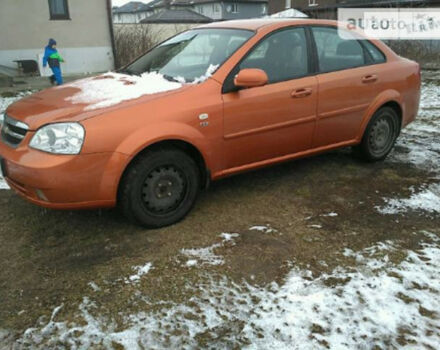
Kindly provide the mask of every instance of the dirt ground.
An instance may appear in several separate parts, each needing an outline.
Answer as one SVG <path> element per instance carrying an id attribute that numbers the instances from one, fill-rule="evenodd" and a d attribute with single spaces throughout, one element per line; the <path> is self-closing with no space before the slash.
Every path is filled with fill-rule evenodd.
<path id="1" fill-rule="evenodd" d="M 429 232 L 440 237 L 440 213 L 410 209 L 399 215 L 384 215 L 376 209 L 384 204 L 384 198 L 408 198 L 414 188 L 438 182 L 438 174 L 433 170 L 401 159 L 412 145 L 400 142 L 390 160 L 375 164 L 361 162 L 347 149 L 337 151 L 233 177 L 214 183 L 209 190 L 202 193 L 195 208 L 184 222 L 162 230 L 147 230 L 128 224 L 117 210 L 66 212 L 41 209 L 25 202 L 9 190 L 0 190 L 0 331 L 0 346 L 15 348 L 34 348 L 20 340 L 27 329 L 50 323 L 52 317 L 70 323 L 80 324 L 89 321 L 77 315 L 85 296 L 93 300 L 95 310 L 99 310 L 99 317 L 112 320 L 113 329 L 123 329 L 126 324 L 126 315 L 155 312 L 165 303 L 179 305 L 188 303 L 194 295 L 194 287 L 205 285 L 209 279 L 226 279 L 232 283 L 263 287 L 275 282 L 281 285 L 293 266 L 311 271 L 311 279 L 330 273 L 337 268 L 354 266 L 353 260 L 339 253 L 345 248 L 358 252 L 386 241 L 399 242 L 399 249 L 389 255 L 392 262 L 398 264 L 405 259 L 407 250 L 416 251 L 428 240 L 422 232 Z M 190 255 L 183 250 L 214 246 L 211 252 L 222 259 L 222 263 L 205 263 L 199 259 L 198 267 L 191 268 Z M 127 276 L 133 275 L 133 267 L 145 265 L 149 261 L 153 268 L 136 283 L 129 283 Z M 208 335 L 200 333 L 197 339 L 198 348 L 218 348 Z M 241 348 L 247 343 L 237 338 L 236 342 L 222 343 L 222 348 Z M 221 233 L 237 233 L 234 240 L 222 239 Z M 60 338 L 55 347 L 64 348 L 64 341 Z M 118 342 L 111 342 L 113 349 L 123 348 Z M 326 283 L 330 286 L 341 282 L 329 279 Z M 91 347 L 108 348 L 102 343 Z M 60 306 L 59 311 L 52 316 L 53 310 Z"/>

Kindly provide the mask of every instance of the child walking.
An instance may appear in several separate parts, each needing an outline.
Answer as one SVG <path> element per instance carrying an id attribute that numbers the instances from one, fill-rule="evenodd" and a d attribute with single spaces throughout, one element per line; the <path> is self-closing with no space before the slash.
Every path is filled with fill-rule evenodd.
<path id="1" fill-rule="evenodd" d="M 49 66 L 54 74 L 49 78 L 52 84 L 62 85 L 63 81 L 60 63 L 65 61 L 59 54 L 56 48 L 57 43 L 54 39 L 50 39 L 48 44 L 45 49 L 45 52 L 43 60 L 43 67 Z"/>

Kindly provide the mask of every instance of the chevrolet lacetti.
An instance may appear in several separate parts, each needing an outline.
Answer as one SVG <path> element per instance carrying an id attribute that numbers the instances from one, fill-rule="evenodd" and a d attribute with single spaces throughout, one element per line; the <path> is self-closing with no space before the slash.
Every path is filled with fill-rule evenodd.
<path id="1" fill-rule="evenodd" d="M 397 55 L 382 42 L 369 39 L 337 22 L 306 19 L 287 20 L 261 19 L 208 24 L 180 34 L 162 43 L 120 70 L 42 91 L 16 102 L 7 109 L 1 128 L 0 155 L 4 177 L 12 189 L 31 202 L 48 208 L 65 209 L 99 208 L 119 206 L 128 218 L 147 227 L 161 227 L 178 222 L 191 210 L 198 194 L 210 181 L 241 172 L 342 147 L 354 146 L 362 157 L 369 161 L 383 160 L 393 147 L 401 129 L 414 120 L 418 112 L 421 80 L 419 64 Z"/>

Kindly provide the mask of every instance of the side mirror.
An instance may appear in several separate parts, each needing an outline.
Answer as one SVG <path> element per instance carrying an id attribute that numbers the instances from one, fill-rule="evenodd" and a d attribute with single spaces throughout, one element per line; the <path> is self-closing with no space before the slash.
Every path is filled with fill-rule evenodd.
<path id="1" fill-rule="evenodd" d="M 237 75 L 234 80 L 235 87 L 247 88 L 258 87 L 263 86 L 267 84 L 269 80 L 267 74 L 263 70 L 259 69 L 242 69 Z"/>

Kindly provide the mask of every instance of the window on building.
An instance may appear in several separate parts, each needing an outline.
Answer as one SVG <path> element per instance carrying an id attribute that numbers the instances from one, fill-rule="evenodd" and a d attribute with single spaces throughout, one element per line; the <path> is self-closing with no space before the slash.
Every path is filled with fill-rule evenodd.
<path id="1" fill-rule="evenodd" d="M 68 5 L 68 0 L 49 0 L 49 4 L 50 18 L 52 20 L 66 20 L 70 19 Z"/>
<path id="2" fill-rule="evenodd" d="M 360 42 L 353 37 L 349 39 L 345 37 L 346 36 L 353 36 L 348 32 L 344 32 L 344 37 L 343 39 L 339 34 L 337 28 L 329 27 L 312 27 L 312 31 L 314 36 L 318 53 L 319 67 L 321 72 L 326 72 L 342 70 L 361 66 L 366 64 L 364 52 Z"/>
<path id="3" fill-rule="evenodd" d="M 220 12 L 220 8 L 219 4 L 215 3 L 216 4 L 212 4 L 212 9 L 214 13 L 216 13 Z"/>
<path id="4" fill-rule="evenodd" d="M 204 14 L 204 10 L 203 6 L 199 6 L 198 8 L 198 12 L 201 14 Z"/>
<path id="5" fill-rule="evenodd" d="M 290 9 L 292 6 L 292 1 L 290 0 L 286 0 L 285 4 L 285 8 L 288 9 Z"/>
<path id="6" fill-rule="evenodd" d="M 249 56 L 240 64 L 240 69 L 251 68 L 256 68 L 264 70 L 268 75 L 270 83 L 274 83 L 289 80 L 307 75 L 309 70 L 308 63 L 307 42 L 305 32 L 303 28 L 295 28 L 278 32 L 261 41 L 253 50 Z"/>
<path id="7" fill-rule="evenodd" d="M 267 13 L 267 5 L 266 4 L 262 4 L 262 15 L 266 15 Z"/>
<path id="8" fill-rule="evenodd" d="M 232 6 L 232 13 L 239 13 L 239 4 L 237 3 L 233 3 Z"/>
<path id="9" fill-rule="evenodd" d="M 319 6 L 318 5 L 317 0 L 309 0 L 309 7 Z"/>

